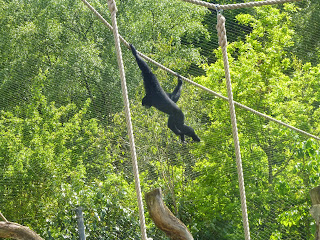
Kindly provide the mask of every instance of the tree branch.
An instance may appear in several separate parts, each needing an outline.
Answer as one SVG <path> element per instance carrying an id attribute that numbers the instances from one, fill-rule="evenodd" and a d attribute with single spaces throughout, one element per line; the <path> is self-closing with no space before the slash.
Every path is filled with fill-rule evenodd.
<path id="1" fill-rule="evenodd" d="M 0 222 L 0 238 L 11 238 L 19 240 L 43 240 L 41 237 L 27 227 L 21 225 L 16 223 L 5 221 L 7 222 Z"/>
<path id="2" fill-rule="evenodd" d="M 187 228 L 179 219 L 175 217 L 172 213 L 165 205 L 162 199 L 161 189 L 158 188 L 150 192 L 146 193 L 145 198 L 148 210 L 151 218 L 157 227 L 165 233 L 172 240 L 193 240 L 193 237 Z"/>

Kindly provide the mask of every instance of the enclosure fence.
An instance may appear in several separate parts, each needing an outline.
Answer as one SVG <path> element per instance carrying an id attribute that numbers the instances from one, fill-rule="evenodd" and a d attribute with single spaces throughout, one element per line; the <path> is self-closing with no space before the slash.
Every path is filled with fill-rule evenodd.
<path id="1" fill-rule="evenodd" d="M 241 201 L 243 227 L 246 240 L 250 240 L 250 232 L 247 209 L 245 189 L 240 147 L 238 133 L 235 109 L 235 105 L 283 126 L 320 141 L 319 137 L 266 115 L 240 103 L 233 100 L 232 88 L 227 50 L 227 35 L 225 27 L 225 19 L 222 14 L 222 10 L 229 10 L 243 8 L 256 7 L 266 5 L 281 4 L 290 2 L 301 1 L 299 0 L 273 0 L 224 5 L 214 4 L 196 0 L 183 0 L 183 1 L 199 5 L 208 8 L 214 9 L 217 11 L 218 17 L 217 29 L 219 38 L 219 44 L 221 47 L 223 55 L 226 83 L 228 97 L 223 96 L 199 84 L 194 82 L 187 78 L 182 76 L 182 79 L 220 98 L 229 102 L 229 107 L 232 127 L 232 131 L 236 158 L 237 163 L 238 179 Z M 123 42 L 127 48 L 131 48 L 128 43 L 118 32 L 116 18 L 117 9 L 114 0 L 108 0 L 109 9 L 111 13 L 112 23 L 112 27 L 86 0 L 82 0 L 88 7 L 109 29 L 113 31 L 116 47 L 117 57 L 120 73 L 122 88 L 122 92 L 125 105 L 125 110 L 127 123 L 128 133 L 130 141 L 131 151 L 135 180 L 139 210 L 142 240 L 147 240 L 142 199 L 140 185 L 138 167 L 132 127 L 130 113 L 129 103 L 127 94 L 124 70 L 121 54 L 120 44 L 119 39 Z M 178 74 L 139 52 L 137 53 L 145 59 L 173 75 L 178 76 Z"/>

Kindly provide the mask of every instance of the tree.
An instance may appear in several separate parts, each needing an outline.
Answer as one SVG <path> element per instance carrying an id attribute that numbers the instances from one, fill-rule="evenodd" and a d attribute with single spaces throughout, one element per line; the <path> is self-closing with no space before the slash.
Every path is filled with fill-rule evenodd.
<path id="1" fill-rule="evenodd" d="M 310 63 L 303 64 L 294 56 L 287 51 L 293 44 L 294 33 L 290 16 L 296 9 L 291 5 L 286 5 L 283 10 L 272 7 L 257 8 L 255 15 L 241 14 L 235 18 L 241 23 L 252 28 L 251 33 L 247 35 L 245 41 L 240 40 L 230 44 L 228 48 L 234 99 L 257 110 L 310 132 L 319 133 L 317 121 L 314 117 L 318 116 L 318 106 L 314 107 L 314 103 L 319 95 L 319 88 L 313 84 L 319 80 L 319 67 L 312 67 Z M 318 175 L 307 176 L 303 174 L 306 161 L 297 154 L 301 149 L 301 143 L 306 141 L 305 137 L 238 108 L 237 115 L 241 148 L 242 153 L 251 230 L 260 238 L 269 239 L 285 238 L 293 234 L 298 238 L 311 237 L 311 231 L 310 216 L 306 214 L 308 206 L 306 198 L 311 182 L 301 179 L 312 179 Z M 210 130 L 205 138 L 213 141 L 216 135 L 220 136 L 213 147 L 204 149 L 199 154 L 206 150 L 206 158 L 198 161 L 195 170 L 199 172 L 200 177 L 196 179 L 190 190 L 190 198 L 196 189 L 197 195 L 194 201 L 201 205 L 208 206 L 217 206 L 212 209 L 205 208 L 201 211 L 194 210 L 193 218 L 199 219 L 196 226 L 199 233 L 198 238 L 209 239 L 210 234 L 214 233 L 217 239 L 237 239 L 241 233 L 241 219 L 229 214 L 233 211 L 239 212 L 237 181 L 230 173 L 235 169 L 233 148 L 227 107 L 221 100 L 215 100 L 208 103 L 210 111 L 202 110 L 204 116 L 211 120 Z M 197 82 L 226 95 L 222 58 L 220 51 L 216 51 L 218 61 L 213 64 L 204 66 L 208 77 L 200 77 Z M 313 162 L 318 158 L 317 154 L 311 154 L 312 168 L 318 169 L 320 164 Z M 298 174 L 294 169 L 295 162 L 300 162 L 304 166 Z M 218 218 L 217 222 L 209 231 L 206 223 Z M 297 197 L 294 193 L 298 187 L 303 193 Z M 205 216 L 209 218 L 202 225 L 198 223 Z M 293 210 L 289 208 L 295 206 Z"/>

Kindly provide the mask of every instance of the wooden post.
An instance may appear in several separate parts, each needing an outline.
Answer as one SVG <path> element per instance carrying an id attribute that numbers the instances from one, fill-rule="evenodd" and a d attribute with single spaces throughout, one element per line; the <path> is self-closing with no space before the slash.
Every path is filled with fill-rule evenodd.
<path id="1" fill-rule="evenodd" d="M 172 240 L 193 240 L 193 237 L 187 228 L 179 219 L 175 217 L 172 213 L 165 205 L 162 199 L 161 189 L 158 188 L 154 190 L 145 194 L 145 198 L 148 210 L 151 218 L 157 227 L 165 233 Z"/>
<path id="2" fill-rule="evenodd" d="M 315 219 L 316 223 L 316 231 L 315 240 L 320 240 L 320 186 L 319 186 L 310 190 L 310 195 L 312 203 L 312 207 L 310 210 L 310 212 L 313 218 Z"/>

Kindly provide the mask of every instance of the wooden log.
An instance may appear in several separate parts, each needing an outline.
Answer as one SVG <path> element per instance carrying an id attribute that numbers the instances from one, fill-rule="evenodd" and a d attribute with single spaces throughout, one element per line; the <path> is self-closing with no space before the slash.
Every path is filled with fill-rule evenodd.
<path id="1" fill-rule="evenodd" d="M 311 215 L 312 215 L 316 222 L 316 231 L 315 240 L 320 240 L 320 186 L 319 186 L 310 190 L 310 195 L 312 203 L 312 207 L 310 210 Z"/>
<path id="2" fill-rule="evenodd" d="M 185 225 L 176 217 L 173 214 L 165 205 L 162 199 L 162 192 L 160 188 L 154 190 L 145 194 L 145 198 L 147 207 L 151 218 L 157 227 L 161 230 L 172 240 L 193 240 L 193 237 Z"/>
<path id="3" fill-rule="evenodd" d="M 41 237 L 27 227 L 21 225 L 16 223 L 10 222 L 6 221 L 8 222 L 2 221 L 4 222 L 0 222 L 0 238 L 10 238 L 20 240 L 43 240 Z"/>
<path id="4" fill-rule="evenodd" d="M 312 205 L 315 205 L 320 204 L 320 186 L 319 186 L 317 187 L 316 187 L 310 190 L 310 194 L 312 203 Z"/>

